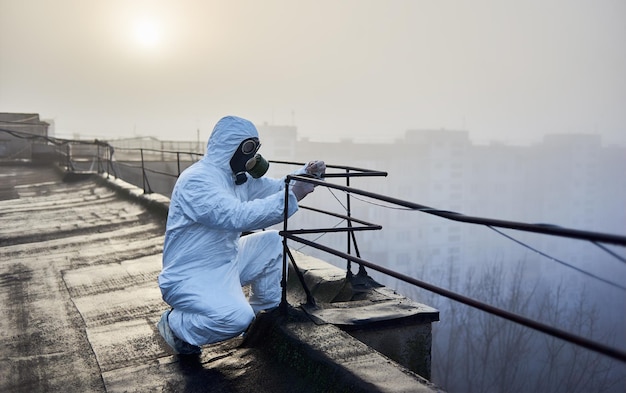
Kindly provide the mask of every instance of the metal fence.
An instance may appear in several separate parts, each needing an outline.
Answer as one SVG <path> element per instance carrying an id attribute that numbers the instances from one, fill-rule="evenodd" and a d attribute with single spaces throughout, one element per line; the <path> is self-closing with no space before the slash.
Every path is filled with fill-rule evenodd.
<path id="1" fill-rule="evenodd" d="M 341 215 L 322 209 L 300 205 L 299 207 L 320 214 L 331 215 L 345 220 L 346 227 L 289 229 L 287 215 L 289 198 L 285 197 L 285 215 L 281 234 L 284 246 L 281 310 L 285 311 L 287 306 L 286 287 L 286 276 L 288 260 L 292 263 L 306 294 L 309 305 L 315 305 L 315 301 L 302 276 L 287 244 L 288 239 L 345 259 L 347 264 L 347 280 L 352 278 L 351 262 L 359 265 L 359 276 L 368 276 L 365 267 L 477 309 L 602 354 L 626 363 L 626 352 L 588 339 L 491 305 L 376 264 L 361 257 L 355 235 L 359 231 L 381 230 L 382 226 L 352 217 L 350 201 L 353 194 L 447 219 L 473 225 L 482 225 L 492 229 L 503 228 L 552 236 L 583 240 L 591 242 L 616 258 L 626 262 L 623 258 L 608 249 L 605 244 L 626 247 L 626 236 L 564 228 L 552 225 L 526 223 L 468 216 L 455 212 L 442 210 L 395 198 L 351 187 L 350 179 L 354 177 L 385 177 L 387 173 L 374 170 L 338 165 L 327 165 L 328 172 L 323 180 L 300 175 L 288 175 L 285 179 L 285 194 L 289 192 L 288 184 L 292 181 L 307 182 L 319 187 L 326 187 L 346 192 L 346 215 Z M 171 185 L 169 190 L 158 192 L 169 196 L 176 179 L 183 170 L 201 157 L 201 153 L 138 148 L 116 148 L 104 141 L 75 141 L 20 134 L 0 129 L 11 134 L 14 138 L 37 140 L 45 139 L 54 149 L 57 163 L 69 172 L 99 173 L 119 178 L 142 188 L 145 193 L 156 192 L 152 185 L 159 179 L 167 178 Z M 303 234 L 320 234 L 330 232 L 346 232 L 348 249 L 344 252 L 304 238 Z M 346 184 L 341 186 L 324 180 L 334 178 L 344 178 Z M 301 162 L 269 161 L 278 164 L 303 166 Z M 124 158 L 118 161 L 117 156 Z"/>
<path id="2" fill-rule="evenodd" d="M 296 263 L 287 246 L 286 239 L 292 240 L 358 264 L 361 275 L 366 267 L 477 309 L 597 352 L 626 363 L 626 352 L 614 348 L 539 322 L 463 295 L 448 290 L 392 270 L 361 258 L 359 254 L 354 255 L 334 249 L 298 236 L 304 234 L 345 231 L 350 234 L 356 248 L 356 241 L 353 235 L 355 231 L 380 229 L 380 226 L 346 216 L 347 226 L 343 228 L 318 228 L 289 230 L 287 217 L 285 213 L 283 230 L 281 234 L 285 240 L 284 245 L 283 308 L 286 304 L 286 269 L 288 256 L 292 264 Z M 384 202 L 448 219 L 476 225 L 483 225 L 493 228 L 506 228 L 522 231 L 589 241 L 599 246 L 615 257 L 624 261 L 621 257 L 606 249 L 602 244 L 608 244 L 626 247 L 626 237 L 612 234 L 584 231 L 543 224 L 533 224 L 467 216 L 456 212 L 444 211 L 411 202 L 350 187 L 330 183 L 309 177 L 288 175 L 285 180 L 287 184 L 293 180 L 301 181 L 346 192 L 348 197 L 353 194 Z M 314 304 L 315 301 L 307 288 L 303 276 L 298 276 L 303 286 L 309 303 Z M 285 212 L 287 212 L 288 198 L 285 198 Z M 362 225 L 357 227 L 353 226 L 352 221 Z M 355 174 L 346 173 L 346 179 Z M 335 174 L 330 174 L 326 177 L 342 176 Z M 315 210 L 321 213 L 328 213 L 321 210 Z M 367 175 L 364 171 L 360 176 Z"/>

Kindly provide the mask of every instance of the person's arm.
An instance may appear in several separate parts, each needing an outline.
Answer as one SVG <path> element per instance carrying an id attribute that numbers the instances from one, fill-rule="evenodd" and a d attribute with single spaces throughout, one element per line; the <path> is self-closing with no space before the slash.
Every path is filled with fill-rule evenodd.
<path id="1" fill-rule="evenodd" d="M 258 198 L 248 201 L 240 201 L 230 190 L 217 186 L 212 186 L 208 181 L 191 181 L 183 191 L 185 203 L 181 205 L 185 213 L 193 220 L 213 229 L 220 230 L 226 230 L 247 231 L 261 229 L 282 222 L 284 215 L 284 188 L 263 198 Z M 298 208 L 297 201 L 295 196 L 291 191 L 288 195 L 289 201 L 288 216 L 294 215 Z"/>
<path id="2" fill-rule="evenodd" d="M 248 188 L 248 194 L 251 199 L 260 198 L 264 198 L 280 190 L 284 190 L 285 182 L 285 178 L 277 179 L 262 177 L 258 179 L 251 179 L 245 184 Z M 326 168 L 324 161 L 312 161 L 290 174 L 292 175 L 308 175 L 320 179 L 324 176 Z M 295 195 L 298 201 L 302 199 L 307 195 L 314 190 L 314 185 L 310 183 L 295 181 L 291 181 L 290 189 Z"/>

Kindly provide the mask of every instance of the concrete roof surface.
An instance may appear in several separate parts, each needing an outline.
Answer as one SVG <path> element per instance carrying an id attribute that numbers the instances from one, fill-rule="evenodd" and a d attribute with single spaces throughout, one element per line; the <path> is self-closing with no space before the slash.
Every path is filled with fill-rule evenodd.
<path id="1" fill-rule="evenodd" d="M 164 225 L 163 218 L 149 212 L 142 205 L 120 197 L 111 189 L 91 179 L 70 183 L 62 181 L 62 174 L 50 167 L 2 165 L 0 169 L 0 305 L 3 316 L 0 320 L 0 392 L 62 391 L 67 392 L 115 392 L 138 391 L 191 392 L 195 391 L 232 392 L 244 391 L 269 392 L 309 391 L 306 383 L 256 349 L 242 347 L 240 338 L 204 348 L 200 358 L 184 358 L 172 354 L 156 329 L 156 323 L 167 305 L 162 301 L 156 279 L 160 270 Z"/>
<path id="2" fill-rule="evenodd" d="M 114 179 L 106 181 L 103 176 L 66 176 L 54 167 L 4 163 L 0 163 L 0 345 L 0 391 L 5 392 L 275 392 L 432 392 L 440 389 L 332 325 L 314 322 L 300 309 L 289 307 L 286 313 L 262 313 L 250 329 L 246 340 L 239 338 L 203 347 L 200 357 L 174 356 L 156 329 L 160 314 L 169 307 L 162 301 L 157 279 L 161 266 L 162 249 L 168 200 L 161 195 L 145 196 L 135 187 Z M 298 255 L 305 266 L 307 257 Z"/>

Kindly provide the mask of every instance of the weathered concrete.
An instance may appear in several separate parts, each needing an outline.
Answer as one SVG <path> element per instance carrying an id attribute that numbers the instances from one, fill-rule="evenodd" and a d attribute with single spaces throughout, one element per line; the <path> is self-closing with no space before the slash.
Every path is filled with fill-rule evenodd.
<path id="1" fill-rule="evenodd" d="M 345 271 L 316 258 L 292 251 L 293 256 L 304 280 L 315 300 L 315 306 L 307 304 L 308 299 L 294 269 L 290 266 L 288 299 L 291 305 L 300 305 L 313 321 L 322 324 L 331 324 L 340 328 L 363 343 L 387 356 L 423 377 L 430 378 L 431 362 L 432 323 L 439 320 L 439 313 L 436 309 L 413 301 L 388 288 L 381 286 L 368 276 L 361 274 L 347 278 Z"/>
<path id="2" fill-rule="evenodd" d="M 301 310 L 290 308 L 287 315 L 281 315 L 279 310 L 266 314 L 261 314 L 255 322 L 253 330 L 243 345 L 252 345 L 262 349 L 300 374 L 306 376 L 321 392 L 433 392 L 438 391 L 434 385 L 391 360 L 369 346 L 359 341 L 332 324 L 317 325 Z"/>
<path id="3" fill-rule="evenodd" d="M 422 379 L 330 325 L 317 325 L 310 320 L 291 320 L 283 324 L 268 324 L 272 328 L 266 331 L 260 318 L 259 332 L 268 332 L 264 345 L 242 345 L 242 338 L 204 347 L 201 357 L 189 358 L 172 355 L 156 330 L 156 322 L 167 305 L 161 300 L 156 281 L 160 266 L 165 218 L 138 202 L 146 196 L 131 190 L 134 199 L 121 198 L 113 189 L 90 178 L 69 183 L 62 181 L 62 174 L 53 168 L 22 166 L 0 166 L 0 310 L 4 317 L 0 319 L 0 391 L 14 392 L 39 391 L 89 392 L 108 391 L 112 392 L 141 391 L 283 392 L 354 391 L 351 386 L 361 386 L 360 391 L 420 391 L 427 387 Z M 271 342 L 288 351 L 277 352 L 265 346 Z M 301 363 L 292 364 L 293 357 L 301 357 Z M 304 353 L 295 349 L 303 347 L 311 349 Z M 318 368 L 322 374 L 310 373 Z M 395 378 L 382 378 L 388 374 Z"/>

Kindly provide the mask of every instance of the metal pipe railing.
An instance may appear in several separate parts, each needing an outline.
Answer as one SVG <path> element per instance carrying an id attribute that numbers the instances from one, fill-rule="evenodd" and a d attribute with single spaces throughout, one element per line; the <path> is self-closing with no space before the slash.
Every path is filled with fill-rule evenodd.
<path id="1" fill-rule="evenodd" d="M 605 345 L 573 334 L 563 330 L 544 324 L 523 316 L 496 307 L 465 296 L 436 286 L 403 274 L 394 271 L 365 260 L 333 249 L 300 237 L 295 236 L 289 231 L 282 231 L 281 234 L 285 239 L 289 239 L 337 256 L 348 259 L 374 270 L 448 298 L 469 306 L 536 330 L 549 335 L 555 337 L 597 352 L 621 361 L 626 362 L 626 352 Z M 303 286 L 307 285 L 302 281 Z"/>
<path id="2" fill-rule="evenodd" d="M 289 239 L 346 259 L 348 275 L 351 275 L 350 262 L 359 263 L 360 271 L 366 267 L 424 289 L 486 312 L 597 352 L 626 363 L 626 352 L 610 347 L 493 306 L 405 275 L 375 264 L 361 258 L 356 241 L 355 232 L 367 230 L 380 230 L 381 226 L 352 217 L 350 195 L 355 194 L 374 199 L 459 222 L 496 227 L 590 241 L 600 247 L 604 248 L 600 243 L 626 246 L 626 236 L 572 229 L 543 224 L 535 224 L 468 216 L 459 213 L 437 209 L 407 201 L 350 187 L 350 177 L 387 176 L 386 172 L 346 166 L 327 165 L 327 169 L 343 169 L 346 173 L 326 173 L 325 178 L 346 178 L 346 186 L 344 186 L 305 176 L 288 175 L 285 179 L 285 200 L 283 229 L 280 233 L 283 238 L 283 266 L 281 310 L 285 311 L 288 305 L 286 295 L 287 284 L 286 277 L 288 257 L 294 266 L 298 277 L 303 286 L 309 304 L 314 305 L 315 301 L 303 278 L 287 245 Z M 290 182 L 296 180 L 347 192 L 346 216 L 304 206 L 300 207 L 316 212 L 332 215 L 347 220 L 347 227 L 288 230 L 288 195 Z M 139 150 L 141 157 L 141 169 L 144 192 L 151 192 L 146 172 L 151 172 L 176 177 L 180 175 L 180 152 L 146 149 L 132 149 Z M 63 140 L 55 138 L 18 133 L 13 131 L 0 129 L 15 136 L 28 139 L 44 139 L 57 146 L 65 146 L 65 165 L 68 171 L 74 171 L 71 144 L 88 145 L 94 143 L 97 147 L 98 173 L 102 168 L 100 146 L 106 146 L 105 157 L 107 164 L 107 174 L 112 167 L 112 146 L 105 142 L 98 141 L 92 142 Z M 157 151 L 161 153 L 176 153 L 178 168 L 178 175 L 152 170 L 145 166 L 143 151 Z M 347 253 L 336 250 L 295 235 L 328 232 L 347 232 Z M 278 164 L 303 165 L 303 163 L 286 161 L 270 161 Z M 353 245 L 357 256 L 350 255 Z M 354 227 L 353 222 L 362 225 Z M 193 157 L 196 153 L 186 153 Z"/>
<path id="3" fill-rule="evenodd" d="M 500 227 L 530 232 L 534 232 L 563 237 L 587 240 L 596 243 L 607 243 L 626 246 L 626 237 L 610 234 L 576 230 L 541 224 L 531 224 L 466 216 L 454 212 L 442 211 L 411 202 L 345 186 L 330 183 L 310 177 L 288 175 L 285 181 L 285 212 L 283 229 L 280 233 L 283 238 L 283 245 L 284 249 L 283 258 L 284 269 L 283 276 L 283 297 L 281 301 L 281 310 L 287 310 L 286 284 L 287 254 L 296 268 L 295 261 L 287 246 L 287 239 L 292 240 L 311 247 L 354 262 L 387 275 L 472 307 L 533 329 L 605 355 L 626 363 L 626 352 L 608 346 L 511 312 L 442 288 L 367 261 L 358 256 L 354 256 L 297 236 L 297 234 L 316 233 L 323 231 L 332 231 L 328 229 L 306 230 L 308 229 L 288 230 L 287 220 L 288 202 L 287 194 L 290 181 L 302 181 L 311 183 L 317 186 L 324 186 L 390 203 L 452 220 L 495 227 Z M 352 234 L 358 229 L 365 229 L 351 227 L 351 221 L 357 220 L 346 216 L 350 220 L 347 228 L 340 229 Z M 300 281 L 308 296 L 308 289 L 304 279 L 300 277 Z M 369 225 L 366 229 L 373 229 Z"/>
<path id="4" fill-rule="evenodd" d="M 626 236 L 566 228 L 554 225 L 540 224 L 535 224 L 503 220 L 469 216 L 454 212 L 436 209 L 423 205 L 375 193 L 325 182 L 325 181 L 303 176 L 293 176 L 289 175 L 290 180 L 295 180 L 302 181 L 364 196 L 422 212 L 456 221 L 495 227 L 505 228 L 529 232 L 539 233 L 549 235 L 585 240 L 622 246 L 626 246 Z"/>

